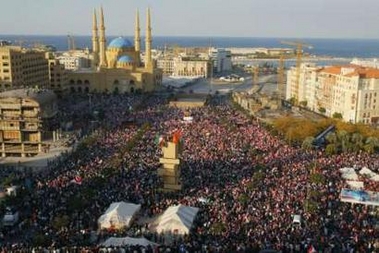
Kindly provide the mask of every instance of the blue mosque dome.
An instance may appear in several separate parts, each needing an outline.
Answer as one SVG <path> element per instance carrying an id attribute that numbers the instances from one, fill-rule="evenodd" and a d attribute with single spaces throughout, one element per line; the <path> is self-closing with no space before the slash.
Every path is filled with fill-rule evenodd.
<path id="1" fill-rule="evenodd" d="M 116 62 L 123 63 L 132 63 L 133 61 L 134 60 L 130 57 L 126 55 L 122 56 L 118 59 L 118 61 Z"/>
<path id="2" fill-rule="evenodd" d="M 110 48 L 128 48 L 133 47 L 132 43 L 127 39 L 122 37 L 118 37 L 118 38 L 113 39 L 108 46 Z"/>

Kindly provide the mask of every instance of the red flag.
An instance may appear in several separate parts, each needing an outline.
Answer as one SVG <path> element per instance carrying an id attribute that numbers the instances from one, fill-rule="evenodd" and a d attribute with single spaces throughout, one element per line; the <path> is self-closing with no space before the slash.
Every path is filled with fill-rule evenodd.
<path id="1" fill-rule="evenodd" d="M 181 130 L 176 130 L 173 135 L 173 140 L 172 138 L 173 143 L 178 144 L 180 142 L 181 134 Z"/>
<path id="2" fill-rule="evenodd" d="M 74 183 L 80 185 L 82 184 L 82 180 L 81 176 L 78 175 L 76 176 L 75 177 L 72 181 L 71 179 L 71 183 Z"/>
<path id="3" fill-rule="evenodd" d="M 317 252 L 313 246 L 314 245 L 310 245 L 308 248 L 308 249 L 307 253 L 317 253 Z"/>

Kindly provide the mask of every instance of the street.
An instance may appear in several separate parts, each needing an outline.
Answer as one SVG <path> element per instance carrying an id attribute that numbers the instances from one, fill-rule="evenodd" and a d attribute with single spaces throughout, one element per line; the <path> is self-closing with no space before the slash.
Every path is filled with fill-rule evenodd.
<path id="1" fill-rule="evenodd" d="M 191 92 L 198 94 L 206 94 L 211 93 L 213 94 L 217 92 L 221 94 L 225 94 L 234 91 L 248 91 L 254 88 L 252 84 L 252 77 L 248 76 L 250 77 L 246 77 L 244 81 L 240 83 L 221 83 L 217 80 L 218 81 L 207 79 L 203 79 L 191 85 L 182 89 L 187 93 Z M 268 85 L 267 90 L 270 91 L 276 88 L 276 75 L 268 75 L 264 76 L 260 76 L 258 83 L 261 89 L 265 90 L 266 83 Z"/>

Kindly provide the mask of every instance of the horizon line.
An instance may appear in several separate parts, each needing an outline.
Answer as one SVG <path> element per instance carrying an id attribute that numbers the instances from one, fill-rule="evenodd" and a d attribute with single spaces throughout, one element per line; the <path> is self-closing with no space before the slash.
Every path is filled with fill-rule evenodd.
<path id="1" fill-rule="evenodd" d="M 356 38 L 346 37 L 303 37 L 295 36 L 297 37 L 286 36 L 280 37 L 282 36 L 247 36 L 215 35 L 211 36 L 201 35 L 154 35 L 153 38 L 156 37 L 183 37 L 202 38 L 206 38 L 210 39 L 213 38 L 247 38 L 270 39 L 322 39 L 320 40 L 325 39 L 330 40 L 328 39 L 345 40 L 379 40 L 379 38 L 364 38 L 360 37 Z M 26 36 L 52 36 L 50 37 L 57 36 L 66 36 L 69 34 L 72 36 L 89 37 L 93 36 L 90 34 L 76 34 L 68 33 L 66 34 L 0 34 L 0 36 L 21 36 L 19 37 Z M 134 35 L 107 35 L 107 37 L 134 37 Z M 140 37 L 144 37 L 146 36 L 142 36 Z"/>

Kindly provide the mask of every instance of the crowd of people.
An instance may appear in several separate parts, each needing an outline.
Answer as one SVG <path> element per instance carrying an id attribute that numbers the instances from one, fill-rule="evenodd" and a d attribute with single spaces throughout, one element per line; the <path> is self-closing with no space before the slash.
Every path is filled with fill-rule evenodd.
<path id="1" fill-rule="evenodd" d="M 258 252 L 262 249 L 271 248 L 283 253 L 308 252 L 314 249 L 318 252 L 379 252 L 379 221 L 376 207 L 340 202 L 339 195 L 342 188 L 347 187 L 339 172 L 342 167 L 367 167 L 378 173 L 379 157 L 375 154 L 360 153 L 326 156 L 322 149 L 307 151 L 289 145 L 273 134 L 259 121 L 234 108 L 228 100 L 210 102 L 206 106 L 186 110 L 193 118 L 191 123 L 183 121 L 184 110 L 168 106 L 166 99 L 158 96 L 128 95 L 93 96 L 90 104 L 91 110 L 101 112 L 102 116 L 97 118 L 98 125 L 84 135 L 83 139 L 76 149 L 49 163 L 49 168 L 39 173 L 27 171 L 11 172 L 7 168 L 6 173 L 12 173 L 14 182 L 21 184 L 28 178 L 33 182 L 12 203 L 20 211 L 22 222 L 13 228 L 3 228 L 0 240 L 5 251 L 26 252 L 30 250 L 37 252 L 55 251 L 61 252 Z M 199 207 L 200 211 L 189 235 L 168 240 L 165 236 L 149 230 L 149 224 L 135 223 L 131 228 L 121 231 L 98 231 L 97 220 L 112 202 L 125 201 L 141 204 L 140 217 L 153 217 L 163 212 L 167 207 L 177 204 Z M 162 187 L 162 181 L 157 174 L 162 151 L 155 141 L 157 135 L 163 135 L 168 141 L 179 128 L 183 145 L 181 156 L 181 191 L 169 193 L 157 190 Z M 120 248 L 102 248 L 98 246 L 107 238 L 114 235 L 143 236 L 160 244 L 159 248 L 133 246 Z M 65 114 L 75 115 L 76 125 L 87 130 L 93 119 L 87 115 L 89 110 L 72 107 Z M 315 170 L 326 179 L 322 184 L 310 180 L 311 173 Z M 379 183 L 363 179 L 367 190 L 378 191 Z M 294 224 L 293 215 L 301 216 L 301 224 Z M 307 207 L 308 199 L 313 199 L 314 208 Z"/>

